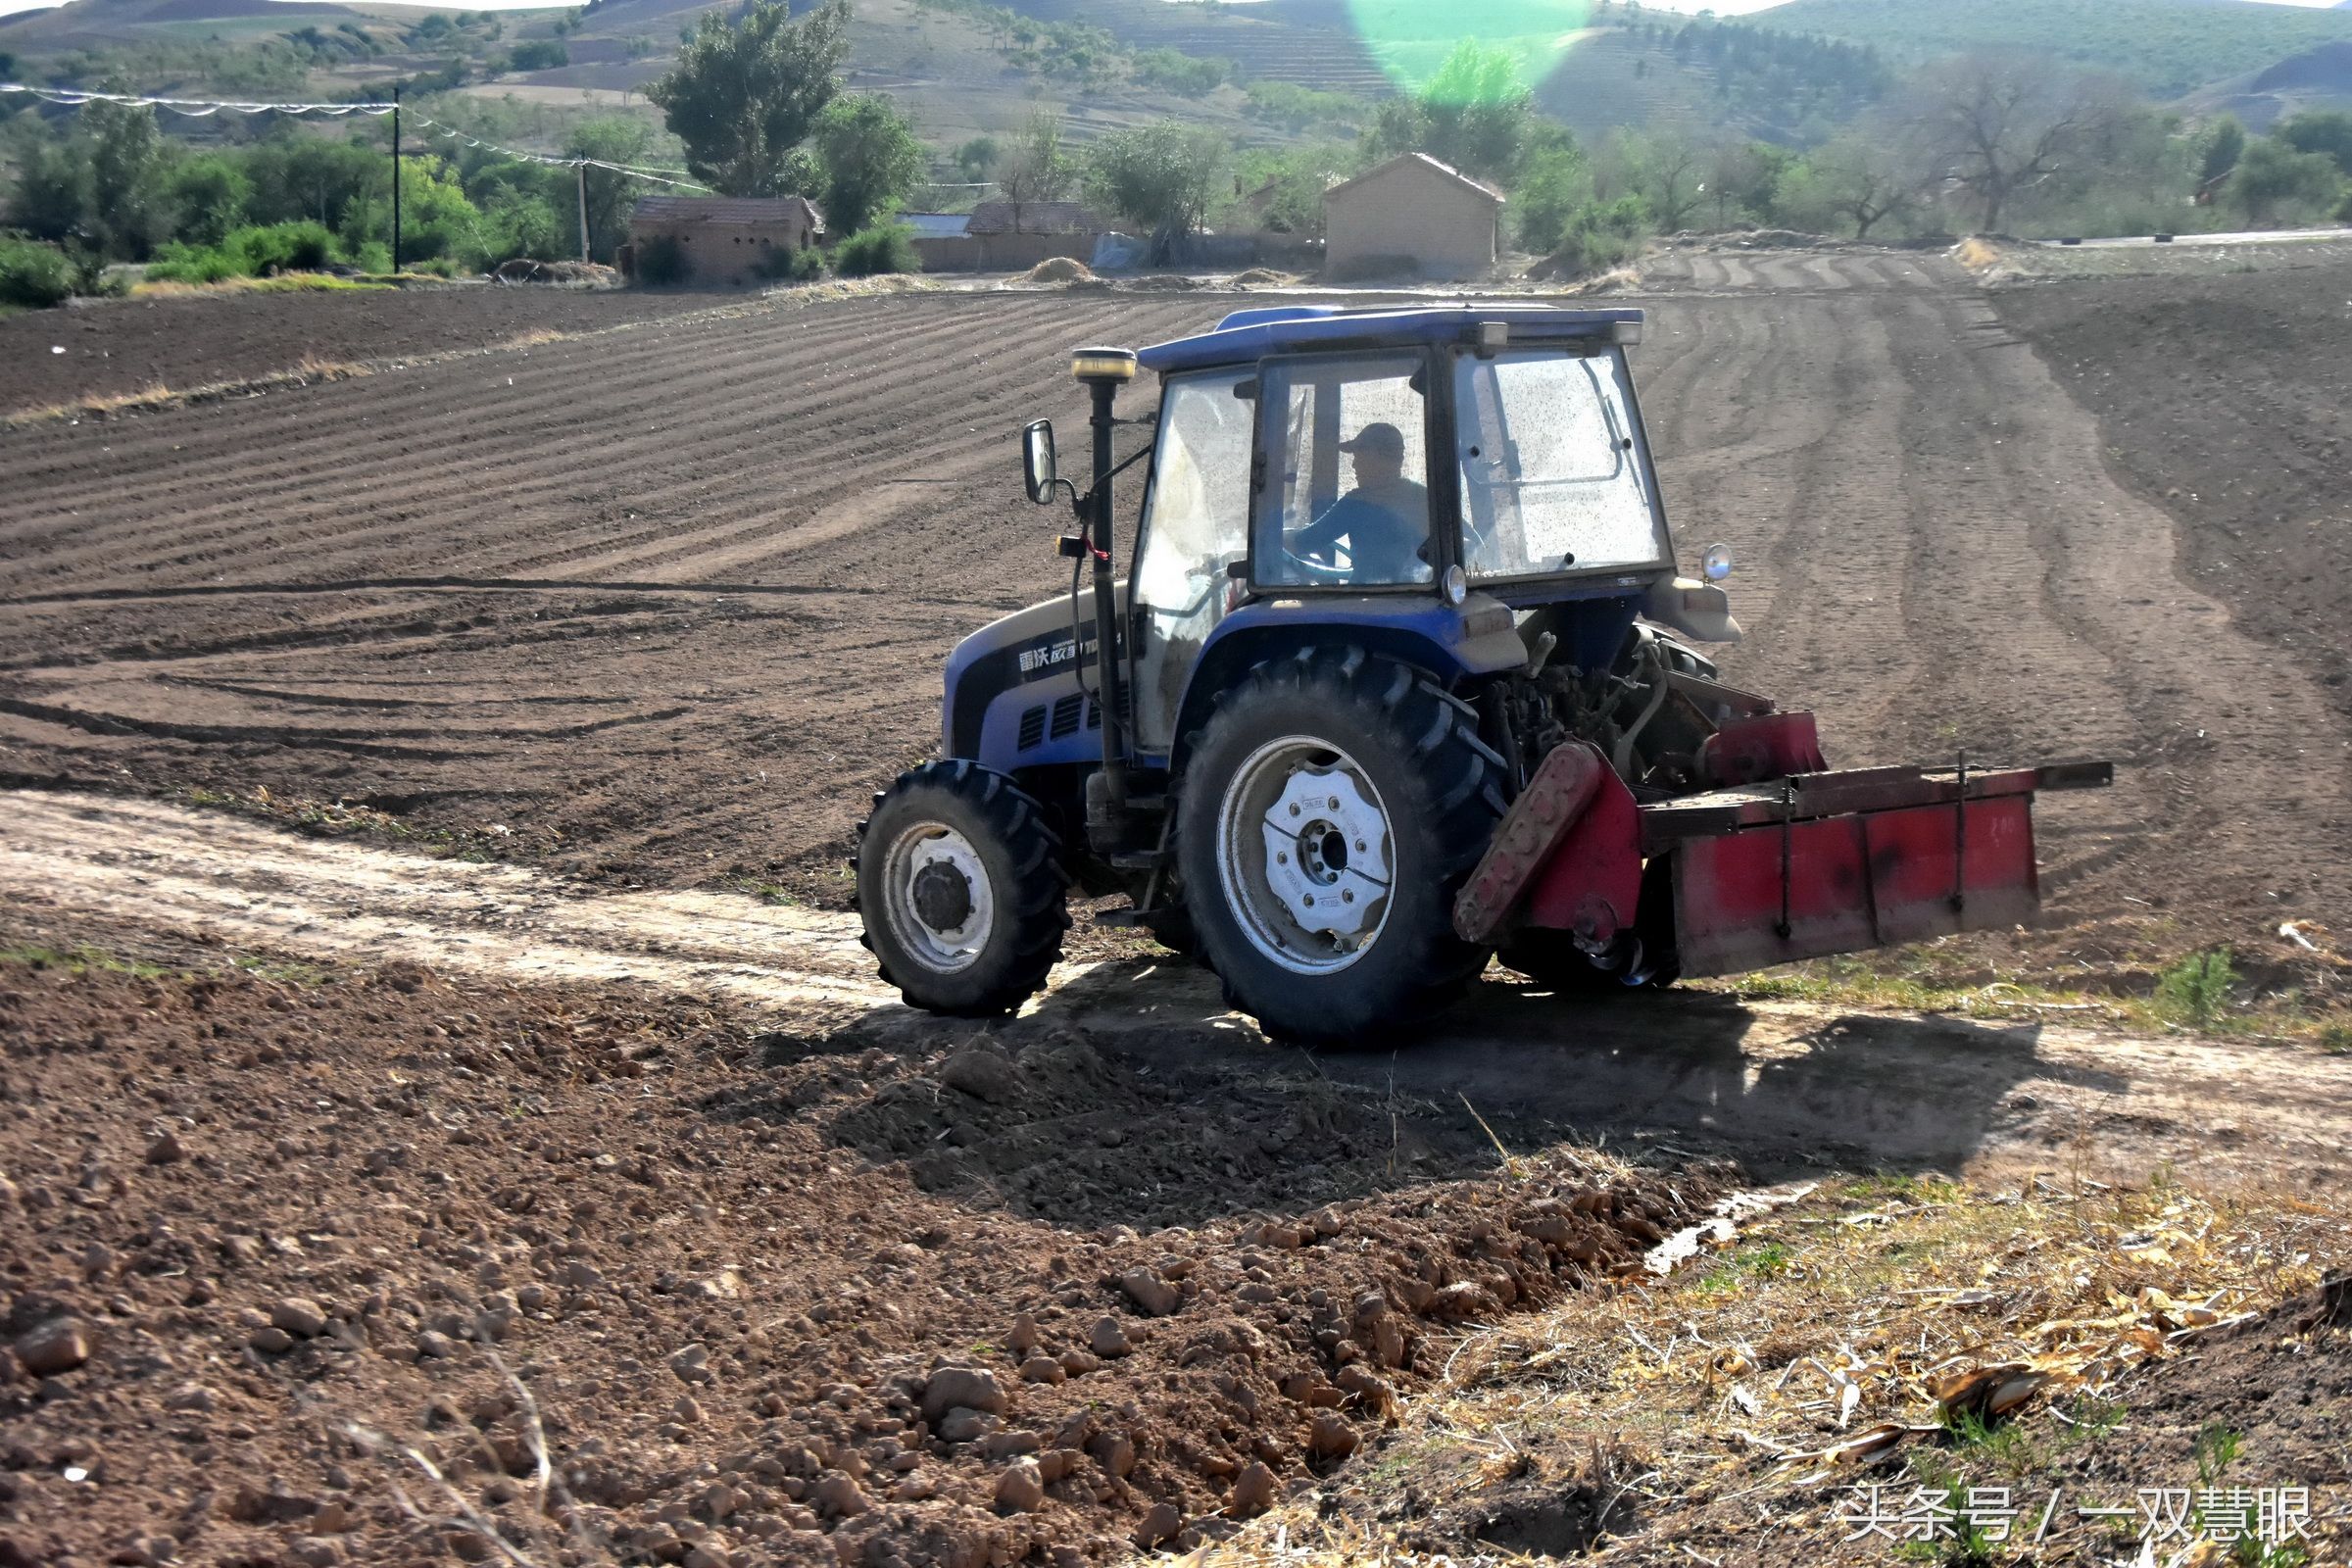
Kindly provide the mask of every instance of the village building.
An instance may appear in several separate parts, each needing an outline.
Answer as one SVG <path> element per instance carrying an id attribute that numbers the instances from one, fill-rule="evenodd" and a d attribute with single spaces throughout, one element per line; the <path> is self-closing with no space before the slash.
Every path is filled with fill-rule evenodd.
<path id="1" fill-rule="evenodd" d="M 1096 240 L 1109 225 L 1077 202 L 990 200 L 979 203 L 969 214 L 901 214 L 898 220 L 912 229 L 914 245 L 926 271 L 1022 271 L 1049 258 L 1064 257 L 1086 262 L 1093 256 Z"/>
<path id="2" fill-rule="evenodd" d="M 682 267 L 677 282 L 707 286 L 755 284 L 776 276 L 777 255 L 817 245 L 825 234 L 822 215 L 806 198 L 796 195 L 772 198 L 657 196 L 641 198 L 632 211 L 622 271 L 634 273 L 648 244 L 663 237 L 676 242 Z"/>
<path id="3" fill-rule="evenodd" d="M 1411 273 L 1425 277 L 1457 279 L 1483 275 L 1499 260 L 1502 193 L 1425 154 L 1411 153 L 1395 158 L 1325 192 L 1326 272 L 1334 279 Z"/>

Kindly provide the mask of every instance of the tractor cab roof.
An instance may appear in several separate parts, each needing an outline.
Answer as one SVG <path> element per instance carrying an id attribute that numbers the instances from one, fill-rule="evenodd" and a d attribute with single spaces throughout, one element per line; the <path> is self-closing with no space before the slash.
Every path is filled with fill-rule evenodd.
<path id="1" fill-rule="evenodd" d="M 1534 303 L 1467 302 L 1439 306 L 1350 308 L 1325 305 L 1297 305 L 1239 311 L 1228 316 L 1211 331 L 1147 347 L 1137 354 L 1142 367 L 1161 373 L 1254 362 L 1269 355 L 1295 351 L 1396 347 L 1465 341 L 1486 323 L 1500 323 L 1512 342 L 1600 338 L 1604 341 L 1635 342 L 1644 314 L 1638 309 L 1569 310 Z"/>

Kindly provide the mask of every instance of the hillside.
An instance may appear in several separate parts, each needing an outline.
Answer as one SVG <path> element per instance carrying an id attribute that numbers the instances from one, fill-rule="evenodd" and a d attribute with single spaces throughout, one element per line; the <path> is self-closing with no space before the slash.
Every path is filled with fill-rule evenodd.
<path id="1" fill-rule="evenodd" d="M 2200 116 L 2230 113 L 2252 129 L 2261 133 L 2287 116 L 2310 110 L 2352 110 L 2352 41 L 2340 41 L 2320 46 L 2278 62 L 2259 72 L 2214 84 L 2181 101 L 2182 110 Z"/>
<path id="2" fill-rule="evenodd" d="M 2055 58 L 2082 68 L 2117 72 L 2152 98 L 2175 99 L 2211 83 L 2263 70 L 2291 55 L 2333 41 L 2352 39 L 2352 17 L 2328 10 L 2207 0 L 1789 0 L 1746 20 L 1763 25 L 1817 33 L 1873 45 L 1894 58 L 1913 61 L 1982 47 L 2014 48 Z"/>

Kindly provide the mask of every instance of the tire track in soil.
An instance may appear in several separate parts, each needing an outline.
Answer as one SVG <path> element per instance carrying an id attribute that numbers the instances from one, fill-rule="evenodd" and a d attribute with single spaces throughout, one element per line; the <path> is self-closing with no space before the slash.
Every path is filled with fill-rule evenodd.
<path id="1" fill-rule="evenodd" d="M 1315 1074 L 1349 1093 L 1508 1107 L 1512 1120 L 1640 1141 L 1657 1134 L 1732 1154 L 1762 1175 L 1825 1168 L 2046 1169 L 2051 1151 L 2098 1135 L 2084 1170 L 2144 1172 L 2159 1160 L 2176 1160 L 2185 1179 L 2340 1181 L 2330 1155 L 2352 1132 L 2352 1090 L 2325 1055 L 2217 1040 L 2143 1040 L 2041 1024 L 1992 1026 L 1669 993 L 1563 1001 L 1492 976 L 1402 1053 L 1322 1055 Z M 223 953 L 425 967 L 447 975 L 552 984 L 591 982 L 775 1007 L 793 1032 L 901 1049 L 964 1044 L 974 1025 L 911 1012 L 877 978 L 853 915 L 767 906 L 744 896 L 672 890 L 605 892 L 526 867 L 442 858 L 299 835 L 242 817 L 122 797 L 0 789 L 0 903 L 23 923 L 84 920 L 193 936 Z M 1227 1013 L 1212 978 L 1186 964 L 1112 962 L 1057 966 L 1047 992 L 994 1033 L 1006 1044 L 1083 1039 L 1127 1058 L 1123 1072 L 1261 1074 L 1281 1053 Z"/>

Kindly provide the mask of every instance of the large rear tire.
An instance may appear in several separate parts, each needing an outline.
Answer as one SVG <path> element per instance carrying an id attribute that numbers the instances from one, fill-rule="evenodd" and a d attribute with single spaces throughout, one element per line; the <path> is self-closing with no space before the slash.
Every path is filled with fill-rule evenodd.
<path id="1" fill-rule="evenodd" d="M 967 1017 L 994 1016 L 1015 1009 L 1043 986 L 1069 925 L 1059 837 L 1047 825 L 1042 806 L 1007 777 L 966 760 L 933 761 L 901 776 L 888 792 L 876 796 L 873 815 L 858 826 L 858 885 L 864 943 L 908 1004 L 928 1011 Z"/>
<path id="2" fill-rule="evenodd" d="M 1502 760 L 1477 737 L 1477 712 L 1421 670 L 1351 648 L 1317 650 L 1256 667 L 1225 697 L 1191 745 L 1180 792 L 1176 849 L 1187 900 L 1203 950 L 1232 1005 L 1254 1016 L 1275 1037 L 1323 1044 L 1369 1042 L 1393 1034 L 1453 1000 L 1485 963 L 1488 951 L 1458 940 L 1450 923 L 1454 897 L 1486 849 L 1504 808 Z"/>

